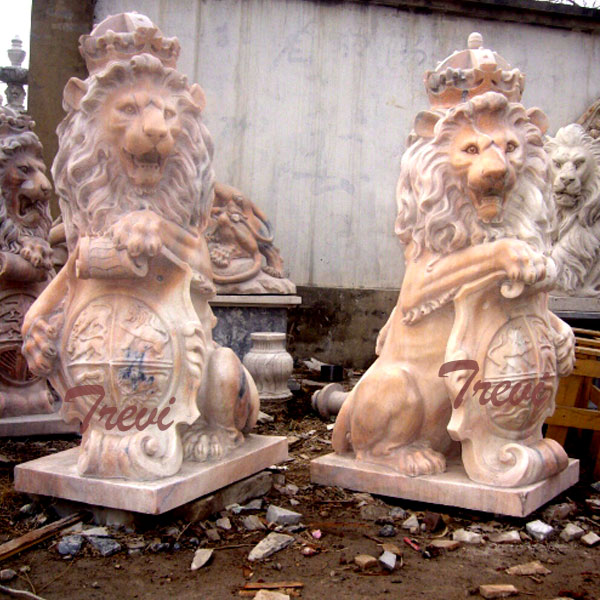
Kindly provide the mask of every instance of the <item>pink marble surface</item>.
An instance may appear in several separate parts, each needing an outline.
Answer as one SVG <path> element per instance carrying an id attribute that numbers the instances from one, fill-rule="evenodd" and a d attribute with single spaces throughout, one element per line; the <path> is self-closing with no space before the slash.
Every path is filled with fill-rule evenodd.
<path id="1" fill-rule="evenodd" d="M 579 478 L 579 460 L 570 459 L 567 468 L 554 476 L 540 482 L 516 488 L 505 488 L 488 486 L 471 481 L 458 461 L 449 462 L 445 472 L 434 475 L 411 477 L 401 474 L 390 468 L 370 463 L 356 461 L 348 455 L 342 456 L 332 453 L 311 461 L 310 469 L 312 482 L 323 485 L 337 486 L 358 491 L 365 491 L 386 496 L 452 506 L 506 515 L 522 517 L 529 514 L 577 482 Z"/>
<path id="2" fill-rule="evenodd" d="M 256 473 L 273 464 L 281 462 L 287 458 L 287 441 L 285 437 L 275 436 L 261 436 L 250 434 L 242 445 L 234 449 L 224 460 L 201 463 L 186 461 L 176 475 L 153 481 L 135 482 L 119 479 L 102 479 L 78 475 L 76 466 L 80 448 L 75 448 L 19 465 L 15 468 L 15 487 L 17 491 L 50 496 L 96 505 L 151 514 L 160 514 Z"/>

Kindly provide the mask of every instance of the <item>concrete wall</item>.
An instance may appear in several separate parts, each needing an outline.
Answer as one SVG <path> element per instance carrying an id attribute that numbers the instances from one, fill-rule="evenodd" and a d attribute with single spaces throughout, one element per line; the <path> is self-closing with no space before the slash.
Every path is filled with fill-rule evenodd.
<path id="1" fill-rule="evenodd" d="M 419 14 L 384 6 L 346 2 L 329 3 L 293 0 L 97 0 L 95 20 L 119 11 L 137 9 L 152 18 L 166 35 L 179 37 L 183 48 L 179 68 L 204 87 L 208 101 L 205 118 L 216 143 L 215 167 L 218 179 L 240 187 L 264 209 L 275 226 L 276 240 L 292 279 L 300 285 L 354 288 L 398 288 L 403 274 L 402 250 L 392 231 L 395 214 L 394 192 L 401 157 L 414 114 L 428 105 L 422 83 L 424 71 L 456 49 L 463 49 L 470 31 L 480 30 L 486 43 L 527 74 L 524 104 L 541 106 L 548 114 L 553 130 L 577 118 L 600 93 L 600 35 L 561 29 L 470 18 L 453 14 Z"/>

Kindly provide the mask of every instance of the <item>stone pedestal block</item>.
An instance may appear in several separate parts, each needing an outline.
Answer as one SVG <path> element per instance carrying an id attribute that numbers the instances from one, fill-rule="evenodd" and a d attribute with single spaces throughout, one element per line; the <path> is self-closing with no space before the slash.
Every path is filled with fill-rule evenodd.
<path id="1" fill-rule="evenodd" d="M 356 460 L 349 455 L 338 455 L 332 453 L 313 460 L 310 465 L 311 481 L 323 485 L 334 486 L 386 496 L 512 516 L 523 517 L 529 514 L 577 482 L 579 477 L 579 460 L 570 459 L 566 469 L 544 480 L 528 485 L 511 488 L 489 486 L 477 483 L 469 479 L 460 461 L 449 462 L 445 472 L 434 475 L 412 477 L 401 474 L 391 468 Z"/>
<path id="2" fill-rule="evenodd" d="M 75 448 L 18 465 L 15 469 L 15 489 L 20 492 L 50 496 L 98 506 L 150 514 L 161 514 L 245 478 L 287 458 L 287 442 L 285 437 L 273 436 L 261 436 L 250 434 L 243 444 L 233 449 L 224 460 L 201 463 L 186 461 L 176 475 L 153 481 L 132 481 L 81 476 L 76 467 L 81 448 Z"/>
<path id="3" fill-rule="evenodd" d="M 287 329 L 287 313 L 288 309 L 301 303 L 301 297 L 294 295 L 255 295 L 218 295 L 209 302 L 218 321 L 212 333 L 214 341 L 233 350 L 241 360 L 250 351 L 252 344 L 250 335 L 254 332 L 276 332 L 285 333 Z"/>

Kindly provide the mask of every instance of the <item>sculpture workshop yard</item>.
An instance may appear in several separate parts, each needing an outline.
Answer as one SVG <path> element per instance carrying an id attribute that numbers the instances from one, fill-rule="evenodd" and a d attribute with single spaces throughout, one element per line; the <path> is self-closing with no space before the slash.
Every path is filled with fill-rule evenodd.
<path id="1" fill-rule="evenodd" d="M 558 538 L 542 542 L 525 539 L 516 544 L 490 543 L 489 537 L 510 529 L 525 533 L 525 524 L 540 517 L 560 531 L 571 521 L 598 527 L 600 511 L 593 512 L 585 500 L 600 497 L 590 486 L 589 478 L 551 502 L 549 507 L 573 501 L 577 508 L 572 516 L 554 521 L 546 521 L 543 509 L 523 519 L 509 518 L 397 500 L 374 498 L 344 490 L 310 484 L 308 461 L 330 451 L 328 423 L 310 414 L 310 391 L 306 387 L 294 397 L 294 406 L 289 413 L 275 414 L 276 422 L 258 426 L 258 433 L 289 435 L 291 460 L 272 474 L 275 486 L 264 498 L 263 509 L 243 514 L 225 513 L 233 526 L 229 532 L 217 527 L 218 514 L 191 524 L 165 515 L 130 532 L 109 528 L 110 535 L 123 548 L 113 556 L 103 557 L 86 541 L 76 556 L 67 560 L 57 552 L 60 534 L 0 563 L 0 569 L 12 569 L 19 574 L 15 580 L 1 584 L 32 591 L 47 600 L 69 597 L 97 600 L 108 598 L 199 599 L 222 600 L 255 596 L 256 590 L 240 595 L 247 583 L 297 582 L 304 585 L 291 591 L 303 600 L 320 600 L 326 596 L 355 600 L 366 598 L 411 598 L 460 600 L 480 597 L 477 586 L 488 584 L 511 584 L 521 591 L 515 598 L 553 599 L 570 592 L 569 598 L 594 600 L 600 596 L 600 567 L 597 548 L 587 548 L 579 541 L 564 542 Z M 0 543 L 41 526 L 44 518 L 56 519 L 49 498 L 37 503 L 30 514 L 22 514 L 19 509 L 31 503 L 27 496 L 15 493 L 10 482 L 15 464 L 78 445 L 75 437 L 1 440 L 2 511 L 0 515 Z M 294 533 L 294 544 L 264 560 L 250 563 L 247 559 L 250 550 L 269 533 L 265 530 L 248 532 L 241 521 L 250 513 L 263 518 L 270 503 L 301 513 L 307 529 Z M 486 541 L 477 545 L 462 543 L 456 551 L 443 551 L 437 556 L 427 560 L 402 541 L 406 535 L 424 547 L 434 539 L 452 539 L 452 532 L 464 528 L 480 533 Z M 358 554 L 380 555 L 382 543 L 394 544 L 403 551 L 402 566 L 389 573 L 379 567 L 362 572 L 353 561 Z M 421 523 L 427 510 L 439 512 L 448 523 L 437 531 L 414 534 L 400 526 L 405 519 L 388 517 L 391 511 L 400 508 L 418 517 Z M 507 568 L 537 560 L 552 572 L 546 575 L 518 576 L 505 574 Z M 215 548 L 211 562 L 196 571 L 189 570 L 196 548 Z M 380 532 L 386 523 L 392 524 L 398 533 L 393 537 L 380 537 Z M 205 530 L 218 530 L 220 541 L 210 541 Z M 312 556 L 305 556 L 302 549 L 310 546 L 318 552 Z M 321 539 L 315 539 L 310 532 L 321 530 Z"/>

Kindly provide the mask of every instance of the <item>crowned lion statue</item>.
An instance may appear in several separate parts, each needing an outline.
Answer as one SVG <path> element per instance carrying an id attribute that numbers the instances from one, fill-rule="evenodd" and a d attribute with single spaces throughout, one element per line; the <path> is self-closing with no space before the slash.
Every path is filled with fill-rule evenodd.
<path id="1" fill-rule="evenodd" d="M 25 314 L 35 299 L 47 284 L 53 273 L 50 262 L 50 248 L 47 240 L 50 226 L 49 197 L 51 186 L 45 174 L 41 144 L 33 129 L 35 124 L 28 115 L 21 114 L 8 107 L 0 107 L 0 186 L 1 190 L 0 209 L 0 417 L 13 417 L 39 413 L 52 413 L 55 409 L 53 396 L 48 389 L 45 381 L 30 371 L 21 353 L 21 327 Z"/>
<path id="2" fill-rule="evenodd" d="M 34 373 L 49 375 L 64 398 L 63 417 L 82 420 L 83 439 L 77 466 L 81 475 L 151 480 L 177 473 L 184 458 L 201 461 L 220 458 L 239 443 L 256 422 L 259 402 L 255 384 L 234 353 L 213 343 L 211 330 L 216 322 L 207 301 L 214 295 L 208 250 L 203 236 L 213 199 L 212 140 L 201 118 L 205 102 L 203 91 L 174 68 L 180 45 L 175 38 L 167 38 L 145 17 L 134 12 L 107 18 L 79 42 L 91 75 L 86 80 L 70 79 L 64 91 L 65 118 L 58 128 L 59 148 L 52 169 L 63 217 L 68 261 L 30 310 L 23 326 L 23 350 Z"/>
<path id="3" fill-rule="evenodd" d="M 447 458 L 456 450 L 453 440 L 462 442 L 462 461 L 469 477 L 481 483 L 509 487 L 524 485 L 550 476 L 567 467 L 567 457 L 559 443 L 541 438 L 542 421 L 553 412 L 558 377 L 569 373 L 573 364 L 573 337 L 570 328 L 547 310 L 547 290 L 552 286 L 555 269 L 550 255 L 552 200 L 546 177 L 548 162 L 541 143 L 547 120 L 540 110 L 526 108 L 491 90 L 446 110 L 427 111 L 417 114 L 412 140 L 402 159 L 397 194 L 396 233 L 405 246 L 405 274 L 398 302 L 377 341 L 378 358 L 349 394 L 341 408 L 333 433 L 333 448 L 338 454 L 352 454 L 356 460 L 380 464 L 408 476 L 430 475 L 445 471 Z M 531 389 L 539 393 L 539 402 L 531 402 Z M 517 382 L 522 394 L 509 392 Z M 478 371 L 479 383 L 472 377 Z"/>
<path id="4" fill-rule="evenodd" d="M 556 287 L 560 292 L 575 296 L 600 296 L 600 290 L 600 165 L 600 141 L 593 139 L 579 124 L 570 124 L 558 130 L 556 136 L 547 138 L 545 148 L 550 157 L 554 199 L 557 212 L 557 221 L 554 233 L 552 256 L 559 270 Z"/>

